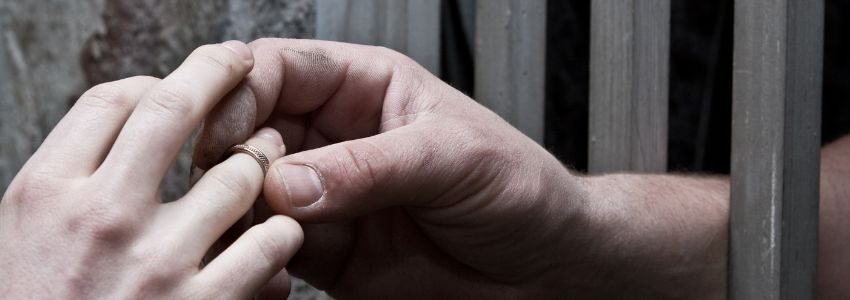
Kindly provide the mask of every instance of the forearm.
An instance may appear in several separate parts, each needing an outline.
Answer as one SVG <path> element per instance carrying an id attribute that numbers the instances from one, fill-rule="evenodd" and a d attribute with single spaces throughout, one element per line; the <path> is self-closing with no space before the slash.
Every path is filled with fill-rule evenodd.
<path id="1" fill-rule="evenodd" d="M 821 185 L 819 253 L 819 299 L 850 299 L 850 243 L 850 136 L 847 136 L 825 147 L 822 152 L 821 177 Z"/>
<path id="2" fill-rule="evenodd" d="M 725 281 L 729 192 L 728 180 L 724 178 L 671 175 L 643 175 L 613 174 L 583 178 L 588 197 L 589 223 L 597 232 L 594 243 L 603 268 L 610 268 L 609 283 L 617 284 L 617 292 L 624 293 L 614 297 L 711 299 L 722 298 L 725 294 Z"/>
<path id="3" fill-rule="evenodd" d="M 667 296 L 693 298 L 723 298 L 725 294 L 728 229 L 729 191 L 728 178 L 672 175 L 644 175 L 612 174 L 579 179 L 587 192 L 590 223 L 601 233 L 596 235 L 599 257 L 611 268 L 612 279 L 623 283 L 622 293 L 647 293 L 643 296 Z M 822 151 L 821 184 L 819 264 L 819 296 L 824 299 L 847 299 L 850 295 L 850 287 L 846 284 L 850 274 L 850 136 L 826 146 Z"/>

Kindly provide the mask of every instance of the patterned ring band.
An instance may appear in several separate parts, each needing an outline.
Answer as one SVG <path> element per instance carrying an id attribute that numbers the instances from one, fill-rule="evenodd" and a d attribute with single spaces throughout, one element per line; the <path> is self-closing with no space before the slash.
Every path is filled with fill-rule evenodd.
<path id="1" fill-rule="evenodd" d="M 270 162 L 266 155 L 261 151 L 255 147 L 250 145 L 244 144 L 238 144 L 229 148 L 228 154 L 238 153 L 242 153 L 246 154 L 250 156 L 259 163 L 264 175 L 266 174 L 269 168 Z"/>

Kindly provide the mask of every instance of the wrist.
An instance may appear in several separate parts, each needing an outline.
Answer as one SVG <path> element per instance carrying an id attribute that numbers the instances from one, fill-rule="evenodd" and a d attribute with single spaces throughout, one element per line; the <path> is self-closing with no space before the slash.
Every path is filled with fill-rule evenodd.
<path id="1" fill-rule="evenodd" d="M 582 286 L 577 286 L 577 290 L 585 290 L 584 296 L 601 297 L 672 298 L 722 298 L 725 293 L 726 241 L 728 217 L 728 183 L 722 179 L 658 175 L 614 175 L 578 177 L 575 181 L 584 198 L 582 208 L 574 215 L 573 228 L 580 229 L 567 231 L 572 247 L 567 246 L 565 253 L 577 253 L 578 260 L 571 254 L 566 256 L 565 280 L 576 280 L 576 273 L 584 273 Z M 604 291 L 599 290 L 600 285 L 606 287 Z"/>
<path id="2" fill-rule="evenodd" d="M 595 291 L 599 282 L 596 278 L 601 275 L 598 256 L 602 252 L 597 241 L 597 235 L 601 227 L 594 223 L 594 208 L 591 202 L 591 192 L 588 178 L 572 172 L 567 168 L 556 162 L 544 167 L 545 172 L 537 191 L 540 202 L 549 204 L 544 214 L 547 223 L 544 228 L 552 228 L 550 236 L 545 239 L 551 241 L 537 251 L 545 251 L 545 259 L 548 263 L 548 268 L 537 278 L 536 284 L 525 290 L 530 298 L 585 298 L 591 294 L 587 291 Z"/>

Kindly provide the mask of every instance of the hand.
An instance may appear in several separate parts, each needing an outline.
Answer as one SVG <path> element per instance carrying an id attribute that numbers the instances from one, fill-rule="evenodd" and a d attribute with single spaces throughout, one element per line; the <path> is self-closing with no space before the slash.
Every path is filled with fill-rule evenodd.
<path id="1" fill-rule="evenodd" d="M 303 237 L 299 225 L 290 218 L 276 216 L 250 229 L 218 257 L 200 269 L 201 259 L 215 241 L 250 208 L 261 190 L 263 174 L 257 163 L 248 155 L 236 154 L 214 167 L 182 198 L 174 202 L 162 203 L 158 197 L 158 187 L 181 146 L 206 113 L 252 69 L 253 59 L 249 49 L 239 41 L 200 47 L 175 71 L 163 80 L 147 77 L 136 77 L 103 84 L 87 91 L 56 127 L 12 182 L 0 206 L 0 297 L 20 299 L 113 298 L 249 298 L 257 294 L 266 282 L 281 270 L 300 245 Z M 283 155 L 281 136 L 272 129 L 263 129 L 245 142 L 258 148 L 273 160 Z M 262 291 L 280 295 L 289 291 L 282 289 Z M 277 282 L 286 282 L 284 271 L 278 278 Z"/>
<path id="2" fill-rule="evenodd" d="M 208 169 L 230 144 L 245 138 L 256 128 L 267 125 L 283 132 L 286 146 L 293 154 L 275 161 L 265 180 L 264 194 L 271 209 L 305 223 L 305 244 L 288 269 L 334 296 L 362 298 L 437 298 L 462 295 L 510 297 L 540 297 L 563 294 L 567 281 L 580 286 L 588 273 L 574 272 L 570 279 L 562 271 L 569 266 L 575 270 L 595 270 L 586 260 L 592 253 L 584 248 L 593 232 L 587 230 L 586 201 L 578 178 L 570 174 L 551 154 L 485 108 L 439 80 L 407 57 L 383 48 L 307 40 L 263 39 L 250 44 L 257 64 L 244 82 L 210 113 L 196 143 L 195 164 Z"/>

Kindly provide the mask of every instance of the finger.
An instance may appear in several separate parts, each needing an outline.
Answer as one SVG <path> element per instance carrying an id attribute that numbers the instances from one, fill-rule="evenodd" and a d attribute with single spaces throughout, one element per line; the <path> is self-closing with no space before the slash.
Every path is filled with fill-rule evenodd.
<path id="1" fill-rule="evenodd" d="M 195 237 L 191 245 L 186 245 L 188 251 L 195 251 L 201 255 L 249 210 L 261 192 L 264 175 L 262 167 L 252 156 L 242 153 L 236 153 L 206 173 L 181 200 L 164 205 L 163 209 L 172 210 L 172 214 L 180 216 L 180 222 L 169 230 L 179 235 Z M 283 155 L 284 151 L 280 134 L 268 127 L 260 130 L 245 143 L 255 147 L 265 154 L 270 161 L 274 161 Z"/>
<path id="2" fill-rule="evenodd" d="M 438 122 L 424 122 L 404 127 L 367 138 L 335 144 L 287 156 L 273 164 L 265 180 L 264 194 L 270 207 L 277 212 L 291 216 L 301 221 L 316 222 L 332 222 L 349 220 L 383 208 L 400 205 L 430 207 L 447 206 L 490 183 L 489 173 L 481 173 L 481 167 L 497 161 L 498 152 L 482 146 L 472 138 L 470 133 L 460 134 L 439 128 L 458 127 L 457 132 L 464 132 L 462 122 L 454 127 L 449 119 Z"/>
<path id="3" fill-rule="evenodd" d="M 263 287 L 259 293 L 256 298 L 262 300 L 282 299 L 286 299 L 290 293 L 292 285 L 291 279 L 285 268 L 277 274 Z"/>
<path id="4" fill-rule="evenodd" d="M 138 76 L 100 84 L 85 92 L 51 132 L 33 156 L 33 161 L 37 161 L 41 164 L 58 170 L 55 174 L 62 174 L 69 177 L 78 176 L 87 176 L 94 172 L 101 163 L 111 147 L 113 142 L 129 116 L 141 98 L 160 79 L 144 76 Z"/>
<path id="5" fill-rule="evenodd" d="M 208 263 L 216 257 L 234 242 L 248 229 L 252 226 L 258 223 L 256 219 L 252 208 L 234 224 L 229 227 L 210 247 L 207 251 L 203 259 L 204 264 Z M 266 218 L 258 221 L 264 221 L 269 218 Z"/>
<path id="6" fill-rule="evenodd" d="M 205 261 L 210 261 L 218 255 L 234 242 L 239 236 L 252 226 L 263 222 L 273 216 L 274 214 L 268 206 L 263 198 L 259 197 L 245 215 L 242 216 L 238 221 L 225 231 L 225 232 L 211 247 L 207 252 L 205 257 Z"/>
<path id="7" fill-rule="evenodd" d="M 250 71 L 253 61 L 250 51 L 242 42 L 231 41 L 221 44 L 200 46 L 173 72 L 153 87 L 143 98 L 129 118 L 104 162 L 105 176 L 132 180 L 134 185 L 148 188 L 152 191 L 156 190 L 183 143 L 207 112 Z"/>
<path id="8" fill-rule="evenodd" d="M 298 223 L 289 217 L 281 216 L 274 216 L 264 223 L 252 227 L 226 250 L 209 264 L 197 275 L 198 282 L 213 289 L 227 292 L 230 295 L 220 295 L 225 299 L 243 299 L 255 296 L 271 278 L 280 272 L 292 256 L 297 252 L 303 241 L 303 233 Z"/>
<path id="9" fill-rule="evenodd" d="M 262 39 L 250 44 L 255 57 L 255 66 L 239 89 L 245 91 L 231 93 L 206 119 L 203 127 L 197 138 L 193 162 L 203 169 L 211 167 L 228 145 L 244 139 L 258 126 L 267 122 L 272 114 L 278 115 L 297 116 L 317 112 L 309 119 L 316 121 L 310 124 L 311 134 L 287 134 L 288 137 L 317 137 L 332 142 L 360 138 L 377 133 L 383 120 L 404 114 L 421 81 L 434 77 L 405 56 L 384 48 L 314 40 Z M 300 140 L 295 141 L 287 140 L 287 145 L 315 144 L 315 142 Z M 393 106 L 384 107 L 386 97 Z M 291 152 L 302 150 L 294 147 Z"/>

